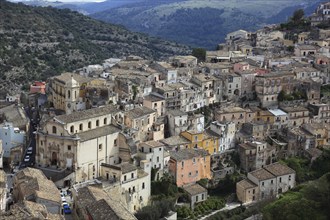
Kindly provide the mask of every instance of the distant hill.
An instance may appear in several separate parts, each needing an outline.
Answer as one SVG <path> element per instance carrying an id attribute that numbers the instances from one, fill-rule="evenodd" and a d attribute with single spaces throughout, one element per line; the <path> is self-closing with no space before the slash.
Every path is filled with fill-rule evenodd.
<path id="1" fill-rule="evenodd" d="M 185 54 L 190 52 L 189 48 L 172 42 L 150 37 L 144 34 L 134 33 L 120 26 L 108 24 L 69 10 L 57 9 L 49 7 L 34 7 L 12 3 L 0 0 L 0 91 L 2 96 L 8 90 L 19 88 L 30 80 L 44 80 L 51 76 L 58 74 L 64 71 L 70 71 L 91 64 L 99 63 L 103 60 L 110 57 L 122 57 L 131 54 L 139 55 L 146 58 L 161 59 L 176 54 Z"/>
<path id="2" fill-rule="evenodd" d="M 252 31 L 256 30 L 267 24 L 283 22 L 287 20 L 296 9 L 303 8 L 310 12 L 317 4 L 320 0 L 241 0 L 207 0 L 203 1 L 197 0 L 171 0 L 167 1 L 159 0 L 145 0 L 132 4 L 127 4 L 92 14 L 90 16 L 97 19 L 109 22 L 123 25 L 131 30 L 142 32 L 196 47 L 204 47 L 212 50 L 218 43 L 222 41 L 227 33 L 240 29 L 244 29 Z"/>

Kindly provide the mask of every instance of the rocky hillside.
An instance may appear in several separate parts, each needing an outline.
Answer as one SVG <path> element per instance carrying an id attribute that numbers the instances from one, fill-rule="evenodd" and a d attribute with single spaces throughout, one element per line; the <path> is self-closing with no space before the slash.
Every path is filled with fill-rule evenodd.
<path id="1" fill-rule="evenodd" d="M 123 25 L 131 30 L 142 32 L 168 39 L 196 47 L 204 47 L 210 49 L 214 49 L 217 44 L 222 41 L 227 33 L 240 29 L 244 29 L 252 31 L 256 30 L 267 24 L 283 22 L 287 20 L 292 14 L 294 10 L 301 8 L 308 9 L 312 8 L 315 9 L 315 5 L 322 0 L 218 0 L 209 0 L 205 1 L 197 0 L 170 0 L 166 1 L 158 0 L 146 0 L 133 4 L 128 4 L 100 12 L 90 15 L 94 18 L 105 21 Z"/>
<path id="2" fill-rule="evenodd" d="M 7 90 L 19 89 L 29 81 L 38 79 L 44 80 L 51 76 L 58 74 L 64 71 L 70 71 L 84 66 L 90 64 L 98 63 L 107 58 L 112 57 L 122 57 L 131 54 L 139 55 L 146 58 L 161 59 L 176 54 L 184 54 L 189 53 L 189 48 L 181 45 L 156 38 L 151 38 L 144 34 L 133 33 L 120 26 L 108 24 L 93 19 L 67 9 L 57 9 L 49 7 L 33 7 L 20 4 L 16 4 L 0 0 L 0 89 L 1 95 L 5 94 Z"/>

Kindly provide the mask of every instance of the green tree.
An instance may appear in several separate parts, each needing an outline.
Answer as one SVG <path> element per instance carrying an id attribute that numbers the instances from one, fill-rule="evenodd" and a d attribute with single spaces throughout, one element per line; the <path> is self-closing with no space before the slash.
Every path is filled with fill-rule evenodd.
<path id="1" fill-rule="evenodd" d="M 198 60 L 198 62 L 202 62 L 205 61 L 206 55 L 206 50 L 203 48 L 193 48 L 192 53 L 192 55 L 196 57 Z"/>
<path id="2" fill-rule="evenodd" d="M 294 24 L 298 24 L 302 22 L 305 14 L 304 15 L 304 11 L 303 9 L 300 9 L 296 10 L 293 14 L 293 15 L 291 19 Z"/>

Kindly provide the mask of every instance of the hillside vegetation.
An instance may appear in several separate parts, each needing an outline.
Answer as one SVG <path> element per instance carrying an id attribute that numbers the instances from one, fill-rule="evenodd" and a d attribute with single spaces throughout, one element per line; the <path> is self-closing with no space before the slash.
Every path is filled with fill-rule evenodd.
<path id="1" fill-rule="evenodd" d="M 152 59 L 161 59 L 176 54 L 184 54 L 189 53 L 189 48 L 178 44 L 162 40 L 158 38 L 151 38 L 144 34 L 133 33 L 120 26 L 105 23 L 66 9 L 57 9 L 49 7 L 33 7 L 20 4 L 15 4 L 0 0 L 0 87 L 1 95 L 5 94 L 8 90 L 21 88 L 24 84 L 32 80 L 44 80 L 51 76 L 58 74 L 64 71 L 70 71 L 91 64 L 98 63 L 107 58 L 112 57 L 121 57 L 132 54 Z"/>
<path id="2" fill-rule="evenodd" d="M 246 29 L 252 31 L 256 30 L 267 24 L 282 22 L 286 21 L 297 8 L 304 8 L 309 14 L 311 8 L 315 9 L 315 5 L 320 0 L 298 0 L 294 1 L 290 0 L 212 0 L 205 1 L 195 0 L 173 0 L 169 1 L 146 0 L 133 4 L 129 4 L 107 10 L 90 15 L 97 19 L 123 25 L 132 30 L 146 33 L 175 41 L 196 47 L 202 47 L 210 49 L 214 49 L 219 42 L 223 42 L 226 34 L 239 29 Z"/>

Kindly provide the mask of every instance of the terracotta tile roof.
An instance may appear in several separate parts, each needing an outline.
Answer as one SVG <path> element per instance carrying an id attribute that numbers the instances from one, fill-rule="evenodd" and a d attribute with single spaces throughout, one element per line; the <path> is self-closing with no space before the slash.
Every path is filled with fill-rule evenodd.
<path id="1" fill-rule="evenodd" d="M 166 145 L 170 146 L 184 144 L 188 144 L 191 142 L 185 138 L 181 136 L 174 136 L 167 138 L 159 141 L 163 143 Z"/>
<path id="2" fill-rule="evenodd" d="M 274 163 L 266 166 L 263 168 L 272 174 L 276 176 L 281 176 L 289 174 L 294 174 L 295 172 L 295 171 L 286 165 L 282 164 L 278 162 L 276 163 Z"/>
<path id="3" fill-rule="evenodd" d="M 194 184 L 189 186 L 184 187 L 184 189 L 186 192 L 192 196 L 207 192 L 207 188 L 206 190 L 205 188 L 198 184 Z"/>
<path id="4" fill-rule="evenodd" d="M 191 159 L 195 157 L 200 157 L 209 156 L 209 154 L 206 150 L 202 149 L 180 149 L 182 150 L 174 151 L 170 152 L 170 154 L 171 158 L 177 161 L 187 160 Z"/>
<path id="5" fill-rule="evenodd" d="M 244 179 L 240 181 L 236 184 L 242 187 L 244 189 L 248 189 L 257 187 L 257 185 L 252 182 L 251 181 L 247 179 Z"/>
<path id="6" fill-rule="evenodd" d="M 85 208 L 87 212 L 91 215 L 93 219 L 102 220 L 136 220 L 135 216 L 131 213 L 123 206 L 121 202 L 117 201 L 112 198 L 110 198 L 108 194 L 101 189 L 96 187 L 88 186 L 89 187 L 80 188 L 78 192 L 77 199 L 78 204 L 81 208 Z"/>
<path id="7" fill-rule="evenodd" d="M 109 126 L 98 127 L 100 128 L 92 129 L 92 130 L 79 133 L 77 135 L 80 139 L 81 141 L 85 141 L 94 139 L 100 137 L 110 134 L 113 134 L 121 131 L 120 129 L 112 125 L 107 125 Z"/>
<path id="8" fill-rule="evenodd" d="M 132 119 L 136 119 L 153 113 L 156 112 L 156 111 L 147 107 L 143 106 L 138 106 L 140 107 L 135 107 L 134 109 L 130 110 L 125 113 L 128 117 Z"/>
<path id="9" fill-rule="evenodd" d="M 257 170 L 256 170 L 249 173 L 250 174 L 260 181 L 270 179 L 275 178 L 275 176 L 266 170 L 262 168 Z"/>
<path id="10" fill-rule="evenodd" d="M 60 204 L 61 200 L 60 195 L 57 188 L 54 183 L 50 180 L 48 180 L 41 170 L 36 169 L 32 168 L 26 168 L 18 172 L 14 178 L 14 182 L 20 190 L 24 197 L 26 197 L 32 195 L 39 196 L 44 199 L 50 200 L 56 202 Z"/>
<path id="11" fill-rule="evenodd" d="M 62 122 L 66 123 L 70 123 L 83 120 L 88 119 L 92 117 L 96 117 L 111 114 L 118 113 L 120 110 L 114 105 L 107 105 L 107 106 L 80 111 L 74 112 L 72 114 L 66 115 L 55 116 L 54 118 Z"/>

